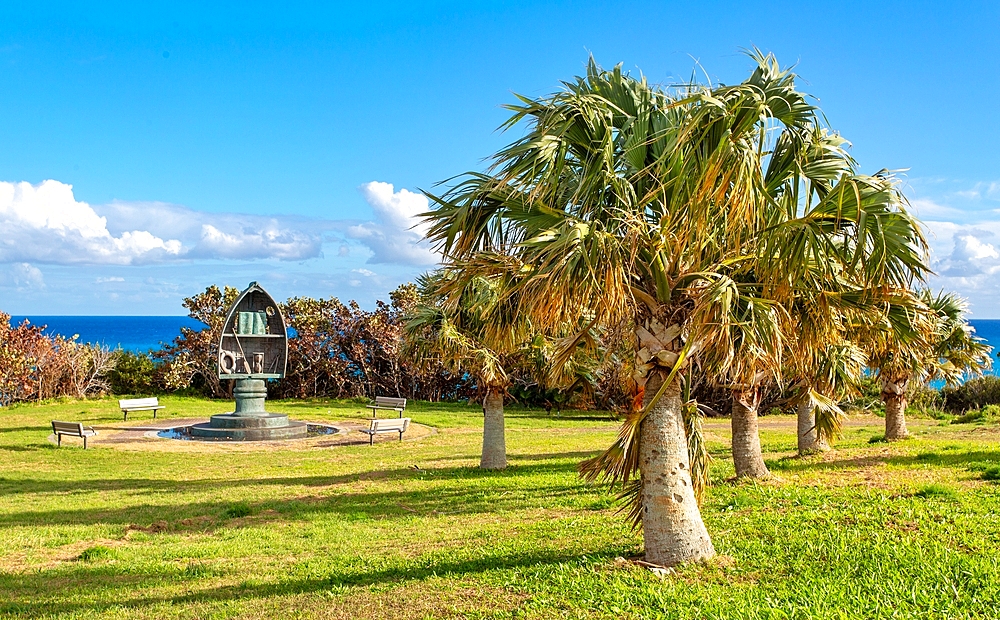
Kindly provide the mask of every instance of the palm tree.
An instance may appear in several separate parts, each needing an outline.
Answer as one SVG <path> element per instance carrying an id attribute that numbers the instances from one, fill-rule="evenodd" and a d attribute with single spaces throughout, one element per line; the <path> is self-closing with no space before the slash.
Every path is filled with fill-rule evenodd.
<path id="1" fill-rule="evenodd" d="M 882 399 L 885 405 L 885 439 L 891 441 L 908 438 L 905 415 L 908 390 L 912 381 L 928 382 L 935 380 L 944 380 L 948 386 L 956 386 L 965 375 L 981 375 L 992 366 L 991 347 L 982 339 L 975 336 L 975 331 L 965 318 L 968 303 L 958 295 L 941 291 L 936 295 L 927 289 L 922 289 L 912 297 L 906 321 L 897 321 L 892 328 L 873 338 L 871 344 L 871 359 L 880 379 Z"/>
<path id="2" fill-rule="evenodd" d="M 831 442 L 839 435 L 844 414 L 838 403 L 848 397 L 856 394 L 867 363 L 867 356 L 857 344 L 847 340 L 821 345 L 799 352 L 801 365 L 797 373 L 800 378 L 796 385 L 797 393 L 793 400 L 797 415 L 797 450 L 800 455 L 829 450 Z"/>
<path id="3" fill-rule="evenodd" d="M 805 200 L 775 201 L 764 177 L 778 143 L 813 140 L 820 115 L 794 87 L 794 74 L 780 68 L 773 57 L 754 52 L 757 67 L 743 84 L 711 88 L 692 85 L 667 92 L 615 69 L 606 72 L 590 61 L 586 76 L 566 84 L 564 91 L 539 99 L 521 98 L 505 128 L 525 123 L 528 132 L 495 155 L 488 173 L 469 173 L 434 201 L 429 235 L 454 269 L 513 281 L 508 298 L 517 312 L 542 332 L 580 325 L 579 332 L 564 339 L 564 352 L 594 346 L 587 335 L 594 329 L 611 333 L 626 330 L 634 334 L 634 375 L 640 408 L 627 415 L 617 441 L 607 451 L 580 465 L 587 479 L 603 477 L 634 492 L 634 515 L 643 528 L 647 561 L 665 566 L 710 557 L 715 553 L 693 491 L 679 377 L 694 356 L 705 374 L 753 390 L 762 369 L 780 374 L 782 338 L 794 318 L 789 313 L 795 293 L 835 272 L 849 278 L 878 272 L 892 280 L 910 276 L 886 258 L 903 255 L 919 266 L 922 239 L 913 221 L 901 210 L 890 178 L 841 174 L 834 190 L 805 208 Z M 804 160 L 789 156 L 792 177 Z M 775 172 L 770 181 L 781 186 L 783 176 Z M 448 295 L 460 296 L 460 288 L 451 286 Z"/>
<path id="4" fill-rule="evenodd" d="M 438 360 L 453 372 L 469 372 L 474 375 L 483 398 L 484 426 L 480 468 L 491 470 L 502 469 L 507 466 L 504 414 L 504 397 L 510 382 L 505 366 L 510 363 L 511 342 L 517 337 L 495 337 L 496 330 L 486 329 L 499 301 L 498 280 L 494 278 L 474 277 L 462 279 L 462 272 L 444 269 L 420 277 L 418 282 L 420 293 L 419 300 L 408 316 L 405 325 L 407 354 L 419 361 Z M 448 284 L 457 285 L 463 290 L 461 295 L 450 299 L 442 293 Z"/>

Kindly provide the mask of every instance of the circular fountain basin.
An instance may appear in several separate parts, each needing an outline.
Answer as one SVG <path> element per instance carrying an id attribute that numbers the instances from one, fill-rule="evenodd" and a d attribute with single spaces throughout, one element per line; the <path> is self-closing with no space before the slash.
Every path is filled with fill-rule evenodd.
<path id="1" fill-rule="evenodd" d="M 287 415 L 279 414 L 271 414 L 247 416 L 231 413 L 212 416 L 209 423 L 197 424 L 191 427 L 192 436 L 205 439 L 239 441 L 255 441 L 285 439 L 293 439 L 305 437 L 307 433 L 307 424 L 303 422 L 290 421 Z"/>
<path id="2" fill-rule="evenodd" d="M 306 437 L 338 434 L 341 430 L 336 427 L 322 424 L 309 424 L 304 422 L 290 421 L 287 426 L 271 429 L 258 427 L 240 428 L 221 428 L 213 427 L 208 423 L 165 429 L 155 434 L 159 437 L 171 439 L 205 441 L 258 441 L 292 439 L 297 439 Z M 294 426 L 293 434 L 286 434 L 281 431 Z"/>

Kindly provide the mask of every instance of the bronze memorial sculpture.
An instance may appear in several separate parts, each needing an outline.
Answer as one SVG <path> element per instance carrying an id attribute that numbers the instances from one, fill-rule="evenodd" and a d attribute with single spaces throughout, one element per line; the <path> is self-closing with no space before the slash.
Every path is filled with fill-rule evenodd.
<path id="1" fill-rule="evenodd" d="M 307 436 L 307 423 L 291 421 L 283 414 L 270 414 L 265 410 L 266 380 L 284 378 L 288 353 L 286 327 L 278 304 L 257 282 L 253 282 L 237 298 L 227 315 L 218 346 L 218 358 L 219 378 L 236 380 L 234 391 L 236 403 L 234 412 L 212 416 L 209 423 L 191 426 L 191 435 L 200 439 L 241 440 L 293 439 Z"/>

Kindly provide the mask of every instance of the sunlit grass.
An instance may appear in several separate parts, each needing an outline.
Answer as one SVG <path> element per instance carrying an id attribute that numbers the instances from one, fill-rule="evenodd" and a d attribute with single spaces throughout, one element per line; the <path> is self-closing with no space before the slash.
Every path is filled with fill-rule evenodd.
<path id="1" fill-rule="evenodd" d="M 511 468 L 490 474 L 477 469 L 482 416 L 476 406 L 417 403 L 407 409 L 416 422 L 437 428 L 437 433 L 415 441 L 305 449 L 292 442 L 255 449 L 204 446 L 184 451 L 121 449 L 99 445 L 86 451 L 70 440 L 60 450 L 47 441 L 50 419 L 68 419 L 109 429 L 123 426 L 113 400 L 48 403 L 0 410 L 0 614 L 24 617 L 351 617 L 596 618 L 647 617 L 788 618 L 993 617 L 1000 594 L 1000 486 L 989 477 L 1000 464 L 997 428 L 911 420 L 912 440 L 869 444 L 882 430 L 880 418 L 853 418 L 834 453 L 794 458 L 794 420 L 779 415 L 761 418 L 762 444 L 775 479 L 764 483 L 732 483 L 727 420 L 708 420 L 705 431 L 715 459 L 703 513 L 721 559 L 710 564 L 684 567 L 664 579 L 621 559 L 641 554 L 641 536 L 627 530 L 605 490 L 582 483 L 575 473 L 578 462 L 611 442 L 617 425 L 605 413 L 511 410 L 507 419 Z M 268 407 L 300 419 L 332 421 L 365 417 L 363 402 L 273 402 Z M 165 419 L 204 417 L 227 410 L 226 402 L 166 396 Z"/>

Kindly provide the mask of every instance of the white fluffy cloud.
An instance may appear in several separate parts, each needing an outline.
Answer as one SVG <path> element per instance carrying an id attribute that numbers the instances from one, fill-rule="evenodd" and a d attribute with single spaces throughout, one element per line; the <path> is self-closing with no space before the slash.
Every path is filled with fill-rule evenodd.
<path id="1" fill-rule="evenodd" d="M 959 225 L 949 222 L 928 222 L 928 227 L 933 233 L 929 239 L 931 250 L 932 267 L 940 278 L 966 278 L 1000 272 L 1000 253 L 996 246 L 1000 236 L 1000 222 L 988 222 L 971 225 Z"/>
<path id="2" fill-rule="evenodd" d="M 180 239 L 183 245 L 182 257 L 193 259 L 226 259 L 247 260 L 258 259 L 303 260 L 319 256 L 322 250 L 323 232 L 332 226 L 331 222 L 291 216 L 274 217 L 245 214 L 199 212 L 181 206 L 158 202 L 126 202 L 116 201 L 98 208 L 107 216 L 110 229 L 140 228 Z"/>
<path id="3" fill-rule="evenodd" d="M 361 186 L 360 191 L 374 212 L 375 220 L 348 227 L 348 235 L 364 244 L 373 252 L 368 263 L 392 263 L 412 265 L 430 265 L 438 262 L 439 257 L 424 239 L 428 226 L 417 215 L 430 210 L 426 196 L 403 189 L 395 192 L 393 184 L 375 181 Z"/>
<path id="4" fill-rule="evenodd" d="M 279 218 L 240 214 L 211 214 L 164 203 L 134 203 L 116 202 L 95 207 L 75 199 L 71 185 L 48 179 L 40 184 L 0 182 L 0 263 L 33 262 L 56 264 L 135 265 L 187 259 L 260 259 L 301 260 L 320 256 L 324 226 L 302 218 Z"/>
<path id="5" fill-rule="evenodd" d="M 75 200 L 71 185 L 49 180 L 36 185 L 25 182 L 17 183 L 0 182 L 0 227 L 3 231 L 0 241 L 0 262 L 36 262 L 66 264 L 87 263 L 124 265 L 179 256 L 182 250 L 181 242 L 175 239 L 165 240 L 145 230 L 122 231 L 117 237 L 109 232 L 106 218 L 99 216 L 89 204 Z"/>
<path id="6" fill-rule="evenodd" d="M 969 300 L 974 315 L 978 318 L 991 318 L 999 316 L 997 309 L 1000 305 L 1000 221 L 969 224 L 958 224 L 947 221 L 925 221 L 931 253 L 931 267 L 935 273 L 928 278 L 928 285 L 934 289 L 943 289 L 956 292 Z"/>

